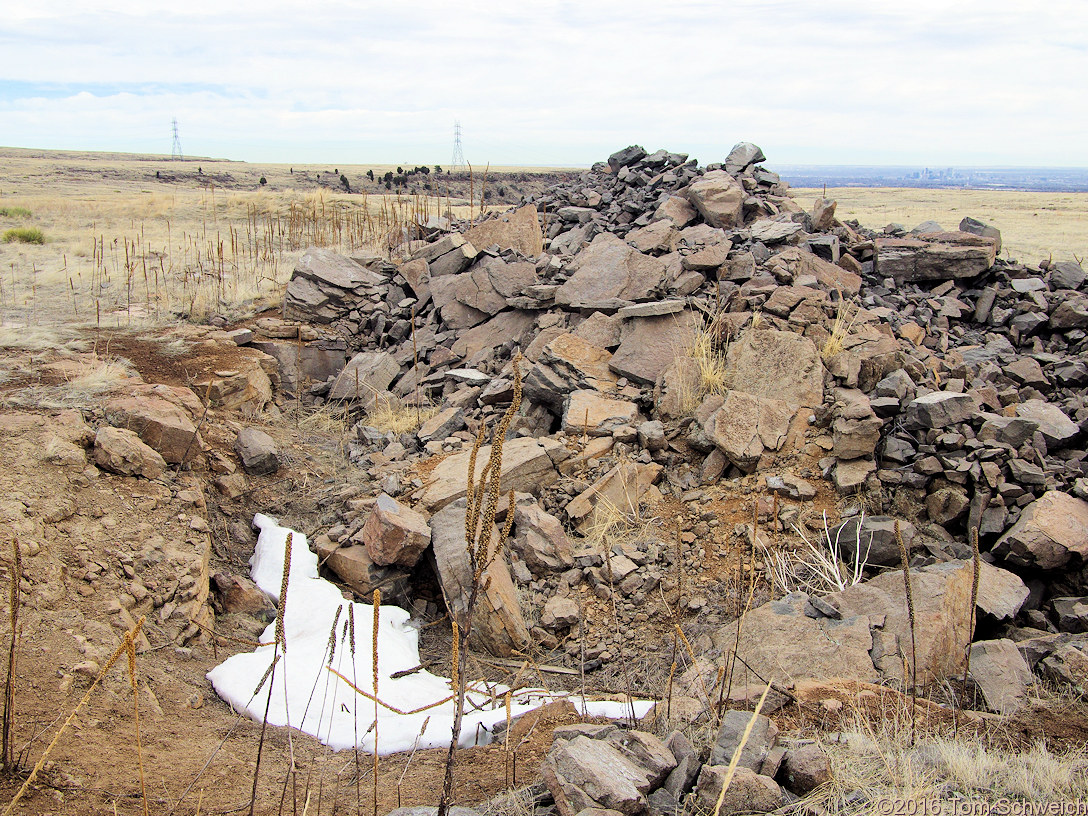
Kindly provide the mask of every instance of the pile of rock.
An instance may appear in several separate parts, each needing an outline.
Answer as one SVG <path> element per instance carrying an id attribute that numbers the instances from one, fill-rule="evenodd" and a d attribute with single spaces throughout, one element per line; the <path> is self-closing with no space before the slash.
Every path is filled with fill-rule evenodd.
<path id="1" fill-rule="evenodd" d="M 554 743 L 543 764 L 544 781 L 560 816 L 575 816 L 591 808 L 599 816 L 602 810 L 632 815 L 650 812 L 656 816 L 670 816 L 684 812 L 714 812 L 734 756 L 739 758 L 718 812 L 726 814 L 773 811 L 798 799 L 831 779 L 830 759 L 815 742 L 778 745 L 778 729 L 768 717 L 746 711 L 732 710 L 724 712 L 715 742 L 705 763 L 685 735 L 673 731 L 664 742 L 643 731 L 620 729 L 613 725 L 566 725 L 554 730 Z M 747 740 L 742 738 L 754 718 Z"/>
<path id="2" fill-rule="evenodd" d="M 457 609 L 468 450 L 481 424 L 493 424 L 513 398 L 513 359 L 520 350 L 524 402 L 512 425 L 504 487 L 517 490 L 514 542 L 494 579 L 487 647 L 506 654 L 530 635 L 516 607 L 515 583 L 556 601 L 532 634 L 546 644 L 574 620 L 572 589 L 587 581 L 598 594 L 620 593 L 623 621 L 637 626 L 640 603 L 675 563 L 671 549 L 651 540 L 609 554 L 583 551 L 562 530 L 589 532 L 610 512 L 635 510 L 670 494 L 697 508 L 705 486 L 731 481 L 777 494 L 772 524 L 794 525 L 825 479 L 841 494 L 883 511 L 845 537 L 870 541 L 868 565 L 898 566 L 897 518 L 916 566 L 939 594 L 962 584 L 969 531 L 977 531 L 994 583 L 1012 593 L 979 608 L 1018 640 L 1033 640 L 1081 625 L 1060 611 L 1088 591 L 1088 485 L 1085 461 L 1088 302 L 1084 273 L 1076 263 L 1041 264 L 1037 270 L 999 258 L 998 231 L 968 218 L 952 233 L 929 221 L 910 231 L 893 224 L 876 233 L 835 219 L 835 202 L 820 199 L 804 211 L 754 145 L 741 143 L 719 164 L 701 167 L 683 155 L 631 147 L 514 211 L 402 246 L 400 263 L 310 250 L 288 286 L 285 323 L 270 327 L 260 349 L 278 360 L 283 386 L 310 401 L 334 400 L 357 404 L 364 412 L 441 407 L 417 432 L 394 434 L 359 421 L 349 455 L 387 496 L 380 512 L 366 496 L 351 497 L 340 523 L 319 539 L 331 565 L 362 595 L 377 587 L 402 596 L 414 563 L 430 557 L 440 572 L 447 607 Z M 890 586 L 847 589 L 840 598 L 792 597 L 760 610 L 769 631 L 786 626 L 807 632 L 806 645 L 834 628 L 857 646 L 857 678 L 902 675 L 904 599 Z M 967 602 L 932 614 L 946 636 L 927 667 L 935 678 L 954 672 L 970 639 Z M 379 512 L 404 520 L 413 512 L 411 558 L 372 544 Z M 698 518 L 695 532 L 723 544 L 729 535 L 712 517 Z M 681 556 L 686 568 L 701 557 L 695 547 Z M 437 454 L 447 457 L 436 467 L 415 465 Z M 796 668 L 778 665 L 777 676 L 793 676 Z"/>

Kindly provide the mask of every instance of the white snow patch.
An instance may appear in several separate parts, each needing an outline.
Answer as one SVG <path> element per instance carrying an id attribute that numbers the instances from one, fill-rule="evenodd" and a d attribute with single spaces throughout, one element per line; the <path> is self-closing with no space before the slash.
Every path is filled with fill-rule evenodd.
<path id="1" fill-rule="evenodd" d="M 387 604 L 379 607 L 377 646 L 378 706 L 328 669 L 334 669 L 358 689 L 373 695 L 374 606 L 345 600 L 336 586 L 318 577 L 316 555 L 309 551 L 305 535 L 279 526 L 275 519 L 258 513 L 253 522 L 261 531 L 250 565 L 255 584 L 279 602 L 287 534 L 292 533 L 292 549 L 284 626 L 286 648 L 275 648 L 275 622 L 263 631 L 260 642 L 270 644 L 229 658 L 206 675 L 220 696 L 235 709 L 260 722 L 267 715 L 268 724 L 298 728 L 337 750 L 356 747 L 383 755 L 420 748 L 444 747 L 450 744 L 455 708 L 451 681 L 422 669 L 395 679 L 392 674 L 419 667 L 418 634 L 405 610 Z M 498 686 L 469 692 L 459 745 L 486 744 L 496 724 L 506 721 L 504 698 L 507 688 Z M 632 705 L 614 701 L 587 701 L 577 696 L 569 698 L 584 715 L 620 718 L 630 716 Z M 515 718 L 555 698 L 539 689 L 515 691 L 511 715 Z M 644 716 L 653 705 L 652 701 L 633 701 L 635 718 Z M 279 659 L 270 678 L 257 690 L 278 653 Z M 354 621 L 354 642 L 351 637 L 349 617 Z"/>

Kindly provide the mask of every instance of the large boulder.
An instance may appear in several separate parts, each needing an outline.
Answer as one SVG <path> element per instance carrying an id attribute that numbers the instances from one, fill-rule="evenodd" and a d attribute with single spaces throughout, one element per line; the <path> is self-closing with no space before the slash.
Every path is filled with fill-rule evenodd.
<path id="1" fill-rule="evenodd" d="M 365 400 L 375 394 L 387 390 L 391 382 L 400 372 L 400 367 L 390 353 L 380 352 L 363 352 L 355 355 L 337 377 L 328 394 L 329 399 L 338 400 Z"/>
<path id="2" fill-rule="evenodd" d="M 997 243 L 993 238 L 962 232 L 935 232 L 912 238 L 880 238 L 876 240 L 876 273 L 882 277 L 890 277 L 900 282 L 944 280 L 976 277 L 992 267 L 996 259 Z"/>
<path id="3" fill-rule="evenodd" d="M 795 408 L 820 406 L 823 401 L 823 366 L 814 343 L 809 339 L 795 332 L 772 330 L 749 330 L 730 346 L 727 355 L 727 367 L 732 389 L 764 398 L 783 401 Z"/>
<path id="4" fill-rule="evenodd" d="M 743 221 L 743 206 L 746 195 L 742 185 L 725 170 L 708 171 L 687 188 L 688 199 L 711 226 L 718 228 L 730 228 L 740 225 Z"/>
<path id="5" fill-rule="evenodd" d="M 379 566 L 397 566 L 410 569 L 416 565 L 425 550 L 430 544 L 430 528 L 426 520 L 421 514 L 402 504 L 385 493 L 380 493 L 359 535 L 372 561 Z"/>
<path id="6" fill-rule="evenodd" d="M 201 452 L 203 443 L 190 413 L 173 401 L 157 395 L 139 395 L 115 398 L 107 403 L 105 409 L 106 418 L 113 426 L 126 428 L 138 434 L 143 442 L 158 452 L 167 463 L 176 464 L 189 460 Z"/>
<path id="7" fill-rule="evenodd" d="M 1014 642 L 1008 639 L 974 642 L 970 647 L 970 667 L 969 678 L 978 686 L 988 706 L 993 710 L 1006 715 L 1014 714 L 1026 705 L 1029 689 L 1033 682 L 1033 675 L 1025 659 Z"/>
<path id="8" fill-rule="evenodd" d="M 535 206 L 530 204 L 481 222 L 467 230 L 464 235 L 465 239 L 475 247 L 486 249 L 497 244 L 500 249 L 513 249 L 530 258 L 539 255 L 543 252 L 543 237 Z"/>
<path id="9" fill-rule="evenodd" d="M 129 476 L 138 475 L 150 479 L 160 478 L 166 470 L 166 460 L 153 449 L 143 443 L 135 432 L 126 429 L 104 426 L 97 431 L 94 440 L 94 461 L 97 466 L 113 473 Z"/>
<path id="10" fill-rule="evenodd" d="M 675 314 L 645 317 L 636 317 L 626 321 L 623 332 L 623 340 L 609 362 L 609 368 L 618 374 L 645 385 L 654 385 L 665 370 L 679 357 L 684 356 L 693 344 L 701 323 L 699 316 L 686 310 Z"/>
<path id="11" fill-rule="evenodd" d="M 761 397 L 735 390 L 728 392 L 721 406 L 703 425 L 706 435 L 725 455 L 737 467 L 747 472 L 753 471 L 765 451 L 778 451 L 786 440 L 795 411 L 790 404 L 781 400 Z"/>
<path id="12" fill-rule="evenodd" d="M 1024 509 L 1015 525 L 1002 536 L 992 549 L 994 556 L 1015 567 L 1054 570 L 1063 568 L 1075 558 L 1081 563 L 1088 559 L 1088 502 L 1052 489 Z"/>
<path id="13" fill-rule="evenodd" d="M 873 660 L 885 677 L 910 681 L 909 667 L 915 659 L 911 649 L 916 649 L 917 682 L 924 684 L 953 676 L 961 669 L 966 647 L 970 640 L 970 600 L 973 572 L 970 564 L 958 560 L 911 570 L 913 615 L 909 613 L 902 571 L 896 570 L 883 573 L 870 580 L 826 596 L 825 600 L 837 608 L 844 617 L 853 615 L 885 618 L 880 633 L 879 654 L 874 653 Z M 904 660 L 908 668 L 908 677 L 903 677 Z"/>
<path id="14" fill-rule="evenodd" d="M 556 305 L 578 308 L 593 308 L 596 304 L 604 308 L 614 308 L 617 301 L 640 301 L 650 299 L 652 293 L 663 284 L 666 271 L 664 261 L 641 253 L 611 233 L 602 233 L 577 255 L 570 267 L 574 274 L 554 293 Z"/>
<path id="15" fill-rule="evenodd" d="M 269 435 L 258 429 L 246 427 L 240 430 L 234 444 L 234 449 L 247 472 L 257 475 L 274 473 L 279 467 L 279 453 L 276 443 Z"/>
<path id="16" fill-rule="evenodd" d="M 760 162 L 766 161 L 766 157 L 760 147 L 750 142 L 741 141 L 735 145 L 725 159 L 724 166 L 725 171 L 734 175 L 742 173 L 750 167 Z"/>
<path id="17" fill-rule="evenodd" d="M 569 433 L 584 433 L 591 436 L 611 435 L 615 428 L 621 425 L 632 425 L 636 423 L 639 408 L 631 401 L 608 398 L 593 390 L 576 390 L 570 394 L 566 401 L 562 419 L 562 430 Z"/>

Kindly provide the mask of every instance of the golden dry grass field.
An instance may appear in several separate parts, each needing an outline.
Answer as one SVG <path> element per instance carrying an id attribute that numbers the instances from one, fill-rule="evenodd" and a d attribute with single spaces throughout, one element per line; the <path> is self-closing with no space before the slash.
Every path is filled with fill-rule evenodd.
<path id="1" fill-rule="evenodd" d="M 910 229 L 925 220 L 935 220 L 947 229 L 955 230 L 963 217 L 970 216 L 996 227 L 1002 232 L 1002 256 L 1032 266 L 1045 259 L 1061 260 L 1084 259 L 1088 254 L 1088 193 L 1067 193 L 941 189 L 828 187 L 825 196 L 837 200 L 836 216 L 841 220 L 857 219 L 863 226 L 878 230 L 895 221 Z M 790 191 L 806 209 L 810 210 L 815 199 L 824 195 L 823 189 L 795 188 Z"/>
<path id="2" fill-rule="evenodd" d="M 437 177 L 432 195 L 389 192 L 345 192 L 339 188 L 340 173 L 348 177 L 357 191 L 370 169 L 379 177 L 390 167 L 379 165 L 276 165 L 193 158 L 180 162 L 163 157 L 0 148 L 0 233 L 26 228 L 42 230 L 44 244 L 0 241 L 0 322 L 130 324 L 134 321 L 247 310 L 277 301 L 298 255 L 308 246 L 324 246 L 344 252 L 362 249 L 387 252 L 413 220 L 446 213 L 462 219 L 480 211 L 463 200 L 442 195 Z M 483 176 L 477 176 L 477 199 Z"/>

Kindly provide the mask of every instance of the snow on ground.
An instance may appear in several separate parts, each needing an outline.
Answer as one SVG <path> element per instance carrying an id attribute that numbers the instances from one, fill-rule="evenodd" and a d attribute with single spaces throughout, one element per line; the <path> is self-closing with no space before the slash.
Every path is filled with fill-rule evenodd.
<path id="1" fill-rule="evenodd" d="M 284 647 L 275 646 L 275 621 L 263 631 L 258 649 L 230 657 L 207 674 L 218 694 L 235 709 L 260 722 L 267 715 L 268 724 L 296 727 L 337 750 L 356 747 L 383 755 L 420 748 L 444 747 L 450 744 L 455 707 L 451 681 L 421 669 L 396 679 L 391 675 L 419 667 L 418 632 L 404 609 L 382 604 L 376 626 L 373 605 L 346 601 L 334 585 L 318 576 L 317 556 L 308 549 L 306 535 L 279 526 L 275 519 L 258 513 L 253 522 L 261 531 L 250 565 L 255 584 L 279 602 L 287 535 L 293 535 L 284 626 Z M 486 744 L 495 725 L 505 721 L 504 686 L 494 686 L 468 693 L 460 745 Z M 623 718 L 631 712 L 628 704 L 614 701 L 586 701 L 574 696 L 571 701 L 587 715 Z M 554 698 L 540 690 L 520 690 L 514 694 L 511 716 L 516 717 Z M 331 669 L 371 696 L 376 673 L 379 704 L 359 693 Z M 634 701 L 635 717 L 642 717 L 653 704 L 649 701 Z M 376 627 L 377 669 L 373 661 Z"/>

